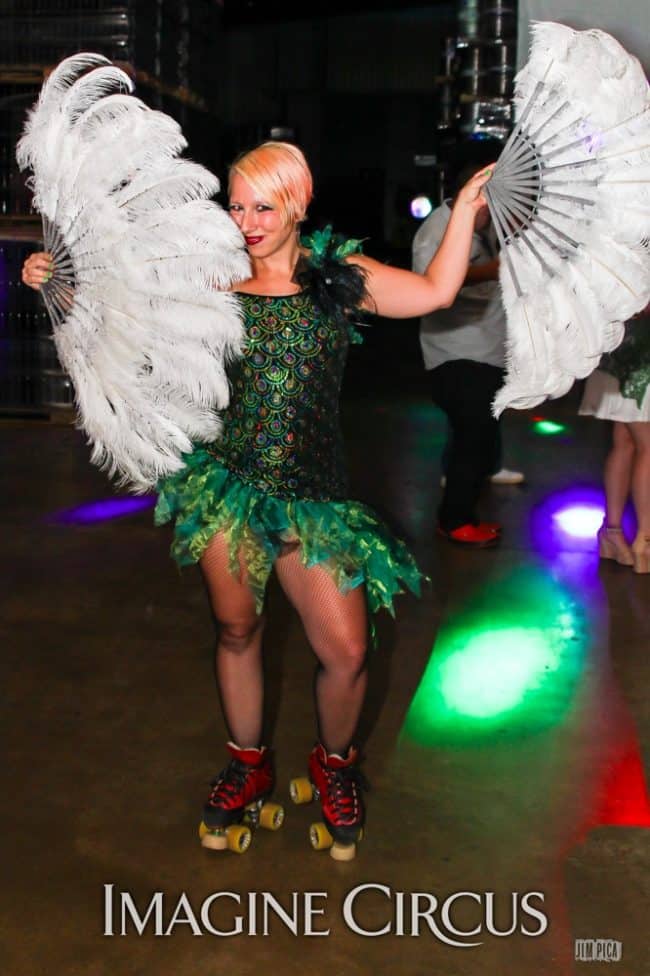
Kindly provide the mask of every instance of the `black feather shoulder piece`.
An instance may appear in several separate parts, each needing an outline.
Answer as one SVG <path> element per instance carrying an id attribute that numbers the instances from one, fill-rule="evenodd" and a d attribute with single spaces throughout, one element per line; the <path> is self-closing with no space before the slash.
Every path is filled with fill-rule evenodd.
<path id="1" fill-rule="evenodd" d="M 346 256 L 362 252 L 360 240 L 346 238 L 342 235 L 333 233 L 332 227 L 328 225 L 324 230 L 316 231 L 310 236 L 301 238 L 301 246 L 310 252 L 299 259 L 294 277 L 297 284 L 308 293 L 316 306 L 329 318 L 339 321 L 345 320 L 350 312 L 360 307 L 366 297 L 366 272 L 359 266 L 345 261 Z"/>

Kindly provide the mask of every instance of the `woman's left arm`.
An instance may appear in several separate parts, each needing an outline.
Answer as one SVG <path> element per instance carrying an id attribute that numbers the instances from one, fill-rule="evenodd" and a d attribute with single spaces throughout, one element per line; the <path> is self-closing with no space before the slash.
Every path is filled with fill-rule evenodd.
<path id="1" fill-rule="evenodd" d="M 442 242 L 423 274 L 390 267 L 363 255 L 351 255 L 347 260 L 362 267 L 366 273 L 366 286 L 368 297 L 363 306 L 365 310 L 391 318 L 411 318 L 429 313 L 438 308 L 450 307 L 464 282 L 469 262 L 476 212 L 487 203 L 480 190 L 491 174 L 491 167 L 471 178 L 458 194 Z"/>

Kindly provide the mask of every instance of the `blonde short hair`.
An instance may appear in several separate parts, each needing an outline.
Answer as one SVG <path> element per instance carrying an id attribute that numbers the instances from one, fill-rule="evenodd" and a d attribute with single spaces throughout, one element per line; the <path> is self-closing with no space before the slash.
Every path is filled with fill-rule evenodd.
<path id="1" fill-rule="evenodd" d="M 277 206 L 283 217 L 286 224 L 301 221 L 305 216 L 307 208 L 313 196 L 313 178 L 304 155 L 298 147 L 289 143 L 277 141 L 267 141 L 238 157 L 230 167 L 229 178 L 229 188 L 234 174 L 241 176 L 260 197 Z"/>

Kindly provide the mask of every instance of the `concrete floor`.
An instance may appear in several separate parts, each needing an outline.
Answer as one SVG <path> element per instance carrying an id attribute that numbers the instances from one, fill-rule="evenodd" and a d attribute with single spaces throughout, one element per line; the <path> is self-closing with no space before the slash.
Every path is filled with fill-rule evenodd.
<path id="1" fill-rule="evenodd" d="M 210 976 L 274 971 L 331 976 L 399 973 L 408 976 L 537 976 L 575 974 L 649 975 L 650 831 L 645 779 L 650 747 L 650 578 L 598 560 L 592 542 L 561 537 L 551 513 L 553 498 L 576 482 L 596 489 L 607 440 L 606 425 L 575 416 L 575 397 L 538 411 L 568 427 L 557 436 L 535 436 L 531 412 L 506 416 L 506 461 L 526 468 L 528 486 L 486 490 L 484 514 L 504 521 L 504 540 L 498 551 L 465 552 L 434 537 L 443 420 L 419 393 L 406 397 L 348 390 L 344 415 L 354 491 L 396 520 L 432 580 L 422 599 L 400 598 L 397 621 L 381 619 L 363 728 L 370 784 L 367 835 L 354 862 L 341 865 L 307 847 L 307 829 L 316 809 L 287 805 L 286 824 L 278 834 L 258 832 L 247 855 L 209 854 L 197 842 L 197 822 L 209 779 L 222 766 L 224 731 L 216 703 L 211 662 L 213 631 L 197 571 L 179 573 L 167 556 L 169 534 L 151 527 L 151 511 L 80 525 L 60 513 L 112 494 L 103 475 L 90 467 L 83 437 L 71 427 L 3 422 L 1 428 L 0 516 L 3 539 L 2 635 L 8 763 L 3 796 L 3 971 L 11 976 Z M 312 739 L 312 659 L 298 623 L 272 585 L 268 636 L 269 724 L 274 730 L 280 796 L 292 775 L 301 774 Z M 619 963 L 574 962 L 574 939 L 621 940 L 624 952 Z M 535 891 L 545 898 L 529 901 L 549 922 L 541 935 L 539 918 L 519 910 L 514 934 L 495 936 L 487 928 L 485 903 L 495 900 L 495 930 L 509 929 L 513 901 Z M 118 934 L 126 891 L 142 916 L 156 891 L 163 916 L 157 938 L 153 912 L 142 936 L 127 913 L 126 935 Z M 210 923 L 226 932 L 242 914 L 243 935 L 217 936 L 189 923 L 207 897 L 233 892 L 213 900 Z M 289 915 L 270 912 L 269 935 L 263 935 L 263 892 L 270 892 Z M 313 927 L 330 935 L 304 936 L 305 897 L 312 892 Z M 106 935 L 105 890 L 113 884 L 113 935 Z M 256 935 L 248 904 L 249 892 L 258 911 Z M 346 898 L 353 900 L 353 919 L 342 916 Z M 296 894 L 298 935 L 290 928 Z"/>

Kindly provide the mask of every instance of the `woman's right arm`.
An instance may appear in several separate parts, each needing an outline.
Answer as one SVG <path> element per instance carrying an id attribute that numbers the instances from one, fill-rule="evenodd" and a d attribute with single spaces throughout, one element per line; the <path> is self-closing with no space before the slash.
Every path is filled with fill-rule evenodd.
<path id="1" fill-rule="evenodd" d="M 35 252 L 29 256 L 23 264 L 22 273 L 22 279 L 23 283 L 37 290 L 39 289 L 41 285 L 50 279 L 52 275 L 54 264 L 53 260 L 50 254 L 46 252 Z"/>

